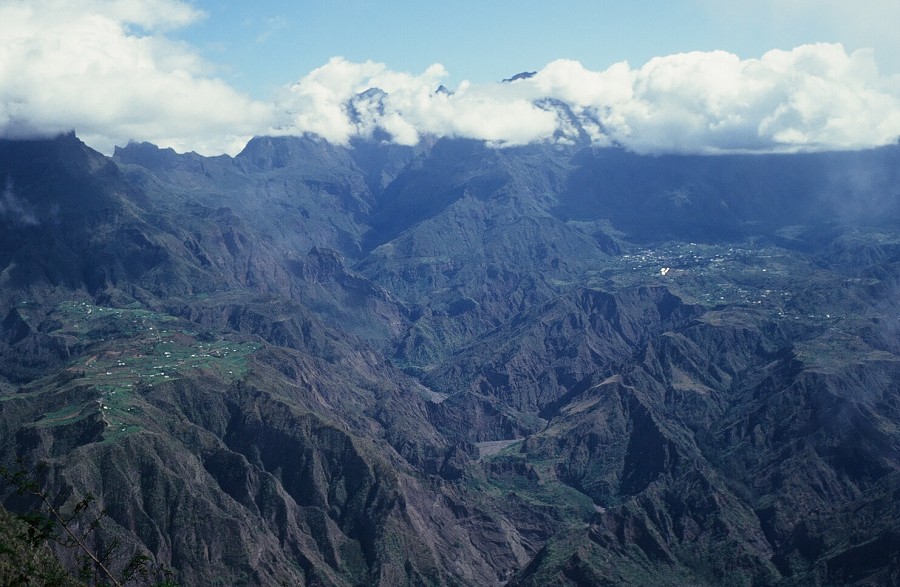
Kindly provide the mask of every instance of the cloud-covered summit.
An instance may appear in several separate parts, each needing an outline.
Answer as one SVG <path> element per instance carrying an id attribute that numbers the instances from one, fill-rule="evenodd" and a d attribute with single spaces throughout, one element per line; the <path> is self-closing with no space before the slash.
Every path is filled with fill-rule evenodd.
<path id="1" fill-rule="evenodd" d="M 637 69 L 622 61 L 603 71 L 590 71 L 576 61 L 558 59 L 532 75 L 503 83 L 475 85 L 464 82 L 450 92 L 435 92 L 446 72 L 437 64 L 418 76 L 392 71 L 382 64 L 369 62 L 357 64 L 336 57 L 291 86 L 279 104 L 280 117 L 275 130 L 282 134 L 315 133 L 340 144 L 355 136 L 370 137 L 378 130 L 386 131 L 398 143 L 413 144 L 423 135 L 476 138 L 502 145 L 517 145 L 537 141 L 572 141 L 585 134 L 597 145 L 620 145 L 638 152 L 758 152 L 860 148 L 888 143 L 900 136 L 900 90 L 897 79 L 880 77 L 871 51 L 861 50 L 848 54 L 840 44 L 805 45 L 789 51 L 773 50 L 758 59 L 743 59 L 723 51 L 686 53 L 656 58 Z M 350 105 L 363 116 L 350 116 Z M 374 87 L 384 92 L 364 93 Z"/>
<path id="2" fill-rule="evenodd" d="M 0 137 L 40 136 L 75 130 L 88 144 L 107 152 L 134 139 L 206 154 L 238 152 L 252 135 L 314 133 L 341 144 L 355 137 L 389 136 L 395 142 L 412 145 L 426 135 L 482 139 L 500 147 L 540 141 L 590 141 L 599 145 L 620 145 L 638 152 L 760 152 L 862 148 L 894 142 L 900 134 L 900 78 L 879 73 L 872 50 L 847 51 L 841 44 L 811 44 L 747 59 L 722 51 L 681 53 L 653 59 L 638 68 L 623 61 L 596 72 L 573 60 L 556 60 L 532 74 L 487 84 L 461 83 L 446 89 L 448 72 L 438 63 L 419 74 L 395 71 L 375 61 L 356 63 L 337 56 L 289 86 L 269 102 L 253 100 L 215 76 L 215 67 L 201 59 L 192 47 L 168 38 L 168 31 L 193 24 L 204 15 L 182 0 L 0 0 Z"/>

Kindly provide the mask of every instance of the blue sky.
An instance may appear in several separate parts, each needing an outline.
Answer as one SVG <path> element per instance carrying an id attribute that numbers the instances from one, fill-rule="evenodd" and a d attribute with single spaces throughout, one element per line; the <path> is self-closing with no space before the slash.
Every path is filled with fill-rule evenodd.
<path id="1" fill-rule="evenodd" d="M 355 137 L 389 136 L 393 142 L 412 145 L 426 136 L 472 137 L 500 147 L 539 142 L 571 142 L 588 137 L 596 146 L 620 146 L 638 152 L 785 152 L 867 148 L 896 142 L 900 132 L 900 0 L 559 0 L 363 1 L 61 0 L 0 0 L 0 137 L 26 138 L 73 131 L 88 144 L 106 153 L 133 140 L 210 155 L 239 152 L 252 136 L 316 134 L 340 145 Z M 534 78 L 503 84 L 498 81 L 524 71 L 536 71 Z"/>
<path id="2" fill-rule="evenodd" d="M 466 79 L 476 82 L 498 81 L 521 71 L 538 69 L 556 58 L 576 58 L 590 68 L 603 68 L 622 59 L 641 63 L 652 57 L 689 49 L 716 48 L 714 39 L 702 39 L 694 33 L 705 28 L 697 20 L 706 16 L 694 6 L 672 2 L 483 1 L 439 2 L 404 1 L 370 2 L 339 0 L 324 2 L 293 2 L 272 0 L 245 6 L 211 2 L 198 4 L 207 14 L 206 20 L 184 30 L 181 36 L 199 48 L 207 58 L 224 66 L 223 75 L 235 85 L 259 97 L 285 83 L 294 81 L 337 55 L 352 61 L 379 60 L 394 69 L 419 73 L 433 63 L 442 63 L 456 82 Z"/>
<path id="3" fill-rule="evenodd" d="M 261 100 L 337 55 L 356 62 L 368 60 L 383 62 L 393 69 L 418 73 L 435 62 L 446 66 L 451 84 L 465 79 L 481 83 L 500 80 L 519 72 L 535 70 L 558 58 L 576 59 L 591 70 L 602 70 L 616 62 L 625 60 L 638 67 L 654 57 L 689 51 L 727 50 L 743 58 L 759 57 L 769 49 L 787 49 L 815 42 L 841 42 L 850 50 L 875 45 L 879 67 L 885 71 L 900 72 L 897 33 L 880 18 L 900 13 L 890 5 L 900 3 L 863 0 L 855 4 L 823 1 L 784 0 L 780 2 L 715 0 L 555 0 L 466 0 L 450 2 L 401 0 L 374 1 L 344 0 L 315 1 L 259 0 L 251 3 L 200 1 L 192 3 L 206 14 L 203 19 L 177 32 L 177 36 L 194 45 L 209 61 L 220 66 L 218 73 L 235 86 Z"/>

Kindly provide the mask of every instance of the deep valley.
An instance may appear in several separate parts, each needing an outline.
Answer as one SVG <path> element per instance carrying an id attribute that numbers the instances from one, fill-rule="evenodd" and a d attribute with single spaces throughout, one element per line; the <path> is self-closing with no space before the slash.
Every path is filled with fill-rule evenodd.
<path id="1" fill-rule="evenodd" d="M 104 157 L 72 135 L 0 144 L 0 465 L 26 467 L 63 509 L 90 493 L 107 516 L 89 538 L 98 551 L 118 540 L 119 562 L 144 551 L 180 585 L 722 585 L 900 585 L 900 144 L 867 151 L 773 155 L 648 156 L 582 144 L 493 148 L 480 141 L 443 138 L 408 147 L 358 139 L 344 147 L 313 137 L 255 137 L 238 156 L 201 157 L 135 142 Z M 41 506 L 8 485 L 2 494 L 4 509 L 21 514 Z M 4 535 L 20 532 L 4 515 Z"/>

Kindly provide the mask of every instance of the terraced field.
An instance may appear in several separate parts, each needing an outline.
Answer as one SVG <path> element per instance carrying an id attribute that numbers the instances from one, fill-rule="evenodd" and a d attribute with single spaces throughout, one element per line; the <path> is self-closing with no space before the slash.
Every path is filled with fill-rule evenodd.
<path id="1" fill-rule="evenodd" d="M 63 339 L 73 355 L 67 370 L 68 376 L 62 380 L 58 377 L 41 379 L 21 391 L 25 394 L 53 393 L 56 397 L 69 394 L 73 401 L 60 408 L 56 407 L 39 418 L 38 426 L 47 427 L 71 424 L 99 411 L 106 426 L 105 438 L 109 439 L 141 429 L 145 410 L 139 394 L 144 390 L 185 377 L 212 376 L 226 384 L 244 378 L 249 368 L 250 357 L 261 345 L 254 343 L 233 341 L 222 338 L 211 340 L 209 335 L 199 335 L 187 324 L 172 316 L 138 309 L 112 308 L 71 301 L 59 304 L 50 317 L 53 335 Z"/>

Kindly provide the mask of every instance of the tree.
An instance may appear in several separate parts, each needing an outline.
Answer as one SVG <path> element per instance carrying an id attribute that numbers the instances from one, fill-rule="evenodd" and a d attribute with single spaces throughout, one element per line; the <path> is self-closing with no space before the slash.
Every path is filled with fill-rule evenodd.
<path id="1" fill-rule="evenodd" d="M 95 550 L 89 540 L 105 518 L 105 511 L 93 512 L 95 499 L 90 493 L 65 510 L 55 506 L 50 494 L 42 487 L 22 461 L 18 461 L 14 470 L 0 467 L 0 475 L 17 494 L 31 497 L 34 507 L 16 517 L 1 507 L 0 516 L 0 584 L 71 587 L 79 586 L 116 587 L 138 584 L 159 587 L 174 587 L 171 571 L 154 564 L 150 556 L 143 552 L 135 553 L 122 568 L 114 569 L 112 562 L 121 544 L 115 538 L 100 550 Z M 62 563 L 51 552 L 50 543 L 74 552 L 75 569 L 66 571 Z M 81 531 L 82 521 L 88 516 L 89 520 Z M 47 466 L 41 462 L 37 469 Z"/>

